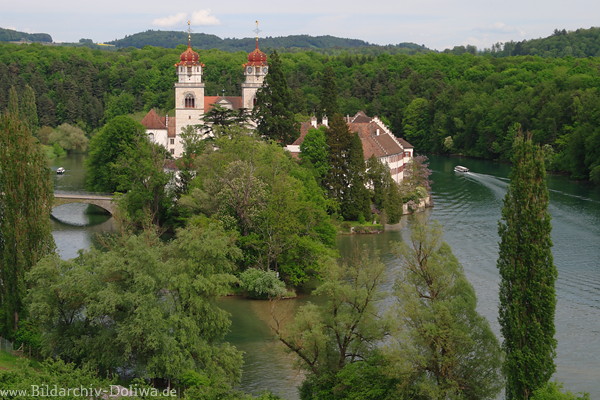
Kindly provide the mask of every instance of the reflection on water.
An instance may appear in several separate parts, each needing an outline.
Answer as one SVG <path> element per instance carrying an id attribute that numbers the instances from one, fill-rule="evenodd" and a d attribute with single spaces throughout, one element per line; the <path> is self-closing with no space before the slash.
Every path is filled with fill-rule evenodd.
<path id="1" fill-rule="evenodd" d="M 102 234 L 115 231 L 114 219 L 108 214 L 96 206 L 79 203 L 70 203 L 53 208 L 51 222 L 52 232 L 60 257 L 64 259 L 70 259 L 77 256 L 79 250 L 90 248 L 98 234 Z"/>

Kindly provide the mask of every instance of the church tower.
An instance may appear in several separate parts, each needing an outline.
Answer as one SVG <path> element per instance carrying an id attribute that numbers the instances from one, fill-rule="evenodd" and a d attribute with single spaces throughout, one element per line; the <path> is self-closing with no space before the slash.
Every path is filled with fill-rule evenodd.
<path id="1" fill-rule="evenodd" d="M 177 67 L 178 82 L 175 83 L 175 130 L 176 138 L 170 141 L 168 150 L 178 158 L 183 152 L 183 147 L 179 139 L 182 129 L 190 125 L 196 125 L 201 123 L 204 112 L 204 104 L 205 86 L 202 80 L 202 76 L 204 64 L 199 61 L 199 54 L 191 48 L 191 35 L 189 27 L 190 22 L 188 20 L 188 48 L 180 55 L 180 62 L 174 65 Z"/>
<path id="2" fill-rule="evenodd" d="M 244 66 L 245 82 L 241 84 L 242 92 L 242 107 L 251 110 L 254 108 L 256 97 L 256 93 L 263 85 L 265 77 L 268 71 L 267 55 L 259 49 L 258 40 L 258 33 L 260 32 L 258 28 L 258 22 L 257 20 L 256 39 L 256 45 L 255 50 L 248 54 L 248 62 Z"/>

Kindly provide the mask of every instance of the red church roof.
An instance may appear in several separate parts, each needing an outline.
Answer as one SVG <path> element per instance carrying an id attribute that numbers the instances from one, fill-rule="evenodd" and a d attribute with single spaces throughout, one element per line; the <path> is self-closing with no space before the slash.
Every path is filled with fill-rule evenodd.
<path id="1" fill-rule="evenodd" d="M 165 117 L 160 117 L 153 108 L 151 109 L 142 120 L 140 123 L 148 129 L 167 129 L 165 119 Z"/>

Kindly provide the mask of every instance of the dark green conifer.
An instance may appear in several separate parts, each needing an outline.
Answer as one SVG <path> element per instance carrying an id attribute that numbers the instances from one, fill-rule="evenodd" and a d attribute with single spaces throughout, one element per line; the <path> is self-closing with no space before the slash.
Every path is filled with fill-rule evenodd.
<path id="1" fill-rule="evenodd" d="M 357 134 L 350 132 L 347 123 L 340 114 L 335 114 L 331 120 L 327 134 L 327 143 L 329 151 L 329 170 L 324 181 L 324 185 L 332 199 L 339 205 L 342 216 L 347 220 L 358 220 L 369 215 L 370 197 L 365 185 L 365 165 L 361 141 Z"/>
<path id="2" fill-rule="evenodd" d="M 531 137 L 525 138 L 520 133 L 515 140 L 513 148 L 513 165 L 510 184 L 505 198 L 499 227 L 500 243 L 498 265 L 501 278 L 499 293 L 500 298 L 499 319 L 504 340 L 503 346 L 506 353 L 504 368 L 507 380 L 506 399 L 529 399 L 535 390 L 545 385 L 555 371 L 554 359 L 556 346 L 554 321 L 556 300 L 555 295 L 556 268 L 553 264 L 550 215 L 547 210 L 549 199 L 545 178 L 545 171 L 543 154 L 539 146 L 533 144 Z"/>
<path id="3" fill-rule="evenodd" d="M 266 76 L 264 82 L 264 86 L 258 90 L 256 97 L 256 104 L 254 110 L 254 117 L 257 123 L 257 131 L 264 137 L 274 140 L 283 144 L 290 144 L 298 137 L 299 129 L 290 106 L 292 103 L 292 94 L 283 72 L 281 60 L 277 52 L 275 51 L 269 55 L 269 72 Z"/>
<path id="4" fill-rule="evenodd" d="M 335 80 L 335 72 L 331 66 L 327 66 L 324 70 L 321 76 L 321 90 L 320 103 L 317 112 L 317 116 L 318 122 L 321 122 L 324 116 L 328 116 L 330 118 L 335 114 L 339 112 L 337 97 L 337 88 Z"/>
<path id="5" fill-rule="evenodd" d="M 359 135 L 356 133 L 351 133 L 350 146 L 348 152 L 348 167 L 347 174 L 348 186 L 341 205 L 341 211 L 345 220 L 364 220 L 368 218 L 370 214 L 370 194 L 365 185 L 366 181 L 365 170 L 365 164 L 362 145 Z"/>

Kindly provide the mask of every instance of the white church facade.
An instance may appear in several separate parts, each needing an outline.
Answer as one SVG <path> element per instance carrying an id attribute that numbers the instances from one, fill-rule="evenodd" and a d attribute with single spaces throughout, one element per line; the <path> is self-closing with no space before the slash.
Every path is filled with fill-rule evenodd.
<path id="1" fill-rule="evenodd" d="M 178 80 L 174 85 L 175 93 L 175 117 L 159 116 L 155 110 L 150 110 L 140 123 L 146 127 L 146 132 L 151 140 L 162 145 L 176 158 L 180 157 L 184 151 L 181 136 L 182 130 L 189 126 L 202 124 L 204 114 L 216 105 L 231 109 L 246 109 L 250 111 L 254 108 L 257 92 L 263 85 L 268 69 L 267 55 L 259 49 L 257 37 L 256 40 L 256 48 L 248 56 L 248 62 L 243 64 L 245 80 L 241 85 L 241 96 L 206 96 L 203 78 L 204 64 L 200 62 L 199 54 L 192 49 L 190 36 L 188 36 L 188 48 L 180 55 L 180 61 L 176 64 Z"/>

